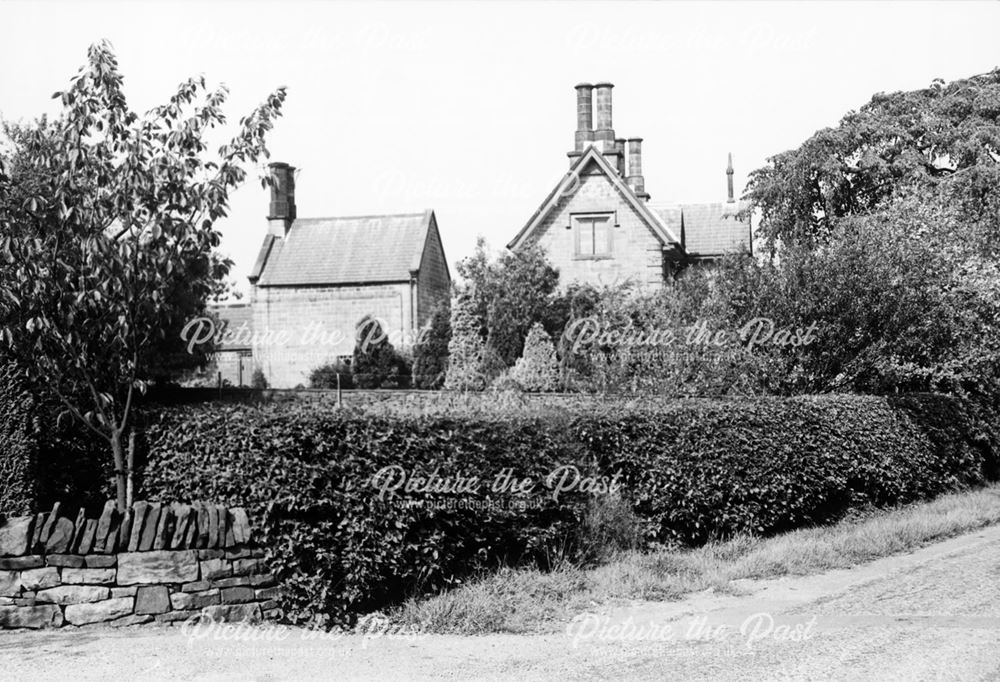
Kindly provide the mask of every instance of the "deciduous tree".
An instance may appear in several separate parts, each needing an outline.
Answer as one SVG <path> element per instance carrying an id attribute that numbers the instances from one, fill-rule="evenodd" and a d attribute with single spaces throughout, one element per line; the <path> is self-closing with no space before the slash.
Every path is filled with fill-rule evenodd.
<path id="1" fill-rule="evenodd" d="M 108 442 L 115 468 L 118 507 L 126 507 L 132 466 L 124 443 L 129 442 L 137 394 L 144 390 L 159 359 L 156 352 L 194 314 L 198 314 L 229 271 L 230 262 L 215 253 L 221 237 L 215 222 L 227 214 L 230 193 L 247 178 L 246 167 L 266 156 L 265 137 L 279 115 L 286 93 L 281 87 L 241 121 L 235 138 L 212 155 L 206 136 L 226 121 L 222 109 L 228 93 L 224 86 L 209 92 L 203 78 L 186 80 L 168 102 L 141 116 L 128 107 L 117 60 L 107 42 L 90 47 L 87 62 L 65 91 L 54 94 L 64 109 L 59 117 L 24 130 L 0 175 L 0 318 L 5 346 L 38 386 L 57 396 L 65 411 Z"/>
<path id="2" fill-rule="evenodd" d="M 1000 68 L 991 72 L 945 84 L 940 78 L 926 88 L 909 92 L 879 93 L 857 111 L 848 112 L 836 127 L 820 130 L 797 148 L 772 156 L 766 166 L 751 173 L 747 196 L 761 216 L 760 233 L 772 246 L 778 243 L 811 245 L 827 241 L 835 229 L 836 219 L 871 212 L 900 191 L 917 186 L 926 194 L 941 192 L 966 213 L 969 223 L 989 219 L 996 249 L 1000 240 L 1000 115 Z"/>

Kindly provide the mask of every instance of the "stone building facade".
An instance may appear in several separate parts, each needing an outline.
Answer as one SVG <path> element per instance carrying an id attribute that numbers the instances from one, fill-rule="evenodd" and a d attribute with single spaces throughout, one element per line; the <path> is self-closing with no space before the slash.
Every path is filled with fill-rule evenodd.
<path id="1" fill-rule="evenodd" d="M 251 341 L 252 337 L 252 308 L 246 303 L 212 305 L 208 306 L 208 314 L 217 320 L 219 341 L 211 355 L 211 361 L 202 374 L 202 383 L 212 384 L 219 383 L 224 386 L 251 386 L 253 377 L 254 365 Z"/>
<path id="2" fill-rule="evenodd" d="M 612 118 L 612 84 L 577 85 L 577 126 L 574 149 L 569 152 L 570 169 L 507 247 L 515 251 L 531 244 L 540 245 L 560 272 L 560 283 L 581 282 L 598 286 L 632 282 L 643 287 L 658 286 L 688 264 L 711 262 L 732 251 L 751 249 L 751 228 L 745 205 L 734 198 L 731 156 L 727 170 L 728 199 L 714 204 L 651 204 L 642 172 L 642 138 L 616 138 Z"/>
<path id="3" fill-rule="evenodd" d="M 409 346 L 429 319 L 435 307 L 450 298 L 451 279 L 433 210 L 409 214 L 297 219 L 294 192 L 294 168 L 282 163 L 271 164 L 272 179 L 269 228 L 250 276 L 254 364 L 261 369 L 271 388 L 307 387 L 310 371 L 335 359 L 349 360 L 355 345 L 356 326 L 365 316 L 377 318 L 395 347 Z"/>

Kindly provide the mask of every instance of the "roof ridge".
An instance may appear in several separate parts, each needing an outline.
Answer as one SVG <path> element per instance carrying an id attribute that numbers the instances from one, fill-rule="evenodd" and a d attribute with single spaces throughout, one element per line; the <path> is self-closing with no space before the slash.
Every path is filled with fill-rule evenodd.
<path id="1" fill-rule="evenodd" d="M 348 220 L 370 218 L 412 217 L 421 217 L 425 215 L 425 210 L 418 212 L 399 213 L 377 214 L 356 215 L 348 216 L 334 216 L 303 218 L 298 218 L 293 222 L 329 220 Z"/>

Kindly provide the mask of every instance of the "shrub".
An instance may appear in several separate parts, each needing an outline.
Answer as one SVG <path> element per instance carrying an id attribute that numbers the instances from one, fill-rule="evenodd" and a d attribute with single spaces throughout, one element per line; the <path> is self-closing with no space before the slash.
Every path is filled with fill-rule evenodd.
<path id="1" fill-rule="evenodd" d="M 409 596 L 445 589 L 473 573 L 505 563 L 532 562 L 545 566 L 553 555 L 586 562 L 600 559 L 597 544 L 628 546 L 638 527 L 643 543 L 693 544 L 740 534 L 762 535 L 837 520 L 851 509 L 894 504 L 985 481 L 994 470 L 1000 448 L 994 420 L 956 399 L 940 396 L 886 398 L 830 395 L 815 397 L 672 401 L 657 403 L 593 403 L 568 410 L 539 405 L 432 410 L 337 410 L 323 405 L 205 406 L 167 410 L 148 427 L 149 463 L 143 485 L 147 499 L 209 499 L 246 506 L 261 529 L 269 560 L 286 588 L 281 603 L 288 621 L 343 623 Z M 475 494 L 415 491 L 383 499 L 369 486 L 375 472 L 393 465 L 423 476 L 477 476 L 485 482 L 508 470 L 518 481 L 529 477 L 537 484 L 528 494 L 514 495 L 482 487 Z M 543 479 L 564 464 L 613 484 L 618 498 L 598 505 L 595 495 L 576 488 L 554 501 Z"/>
<path id="2" fill-rule="evenodd" d="M 526 246 L 515 252 L 505 250 L 495 259 L 491 258 L 484 239 L 479 237 L 474 255 L 457 263 L 457 270 L 465 284 L 462 294 L 469 300 L 469 307 L 479 326 L 480 334 L 499 368 L 489 378 L 510 367 L 522 353 L 525 339 L 532 324 L 547 319 L 559 278 L 558 272 L 549 262 L 544 250 L 537 245 Z"/>
<path id="3" fill-rule="evenodd" d="M 341 388 L 346 389 L 353 388 L 354 384 L 352 371 L 350 366 L 342 360 L 338 359 L 311 370 L 309 378 L 309 386 L 313 388 L 330 389 L 337 388 L 338 384 L 338 374 Z"/>
<path id="4" fill-rule="evenodd" d="M 251 381 L 251 387 L 255 389 L 266 389 L 269 387 L 269 383 L 261 368 L 258 367 L 253 371 Z"/>
<path id="5" fill-rule="evenodd" d="M 586 511 L 577 534 L 576 559 L 581 564 L 601 564 L 611 559 L 617 554 L 640 547 L 646 534 L 641 520 L 635 513 L 629 501 L 617 494 L 596 497 L 588 501 Z"/>
<path id="6" fill-rule="evenodd" d="M 405 361 L 394 349 L 380 322 L 374 317 L 366 316 L 358 324 L 356 330 L 356 342 L 351 368 L 354 384 L 360 388 L 389 388 L 406 387 L 409 382 L 410 370 Z"/>
<path id="7" fill-rule="evenodd" d="M 423 389 L 441 389 L 444 384 L 448 359 L 448 347 L 451 337 L 450 314 L 450 306 L 447 302 L 435 307 L 428 327 L 422 335 L 420 341 L 414 348 L 413 377 L 415 387 Z"/>
<path id="8" fill-rule="evenodd" d="M 524 345 L 524 351 L 522 357 L 518 359 L 510 373 L 511 379 L 528 391 L 555 391 L 559 386 L 559 368 L 554 345 L 540 323 L 535 323 L 530 330 Z"/>
<path id="9" fill-rule="evenodd" d="M 519 393 L 526 390 L 524 386 L 517 380 L 513 376 L 513 367 L 495 377 L 490 383 L 489 388 L 491 392 L 514 392 Z"/>
<path id="10" fill-rule="evenodd" d="M 480 326 L 472 310 L 472 299 L 460 295 L 452 306 L 450 324 L 452 333 L 448 348 L 448 367 L 444 387 L 449 390 L 482 390 L 485 386 L 484 365 L 486 361 L 486 349 L 480 333 Z"/>

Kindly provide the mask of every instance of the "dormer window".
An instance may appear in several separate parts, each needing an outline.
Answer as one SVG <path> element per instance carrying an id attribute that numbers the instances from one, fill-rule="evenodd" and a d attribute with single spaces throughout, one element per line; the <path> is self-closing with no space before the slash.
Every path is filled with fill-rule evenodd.
<path id="1" fill-rule="evenodd" d="M 572 215 L 572 225 L 574 236 L 574 257 L 580 259 L 599 259 L 610 258 L 612 253 L 612 230 L 613 222 L 611 213 L 588 213 Z"/>

